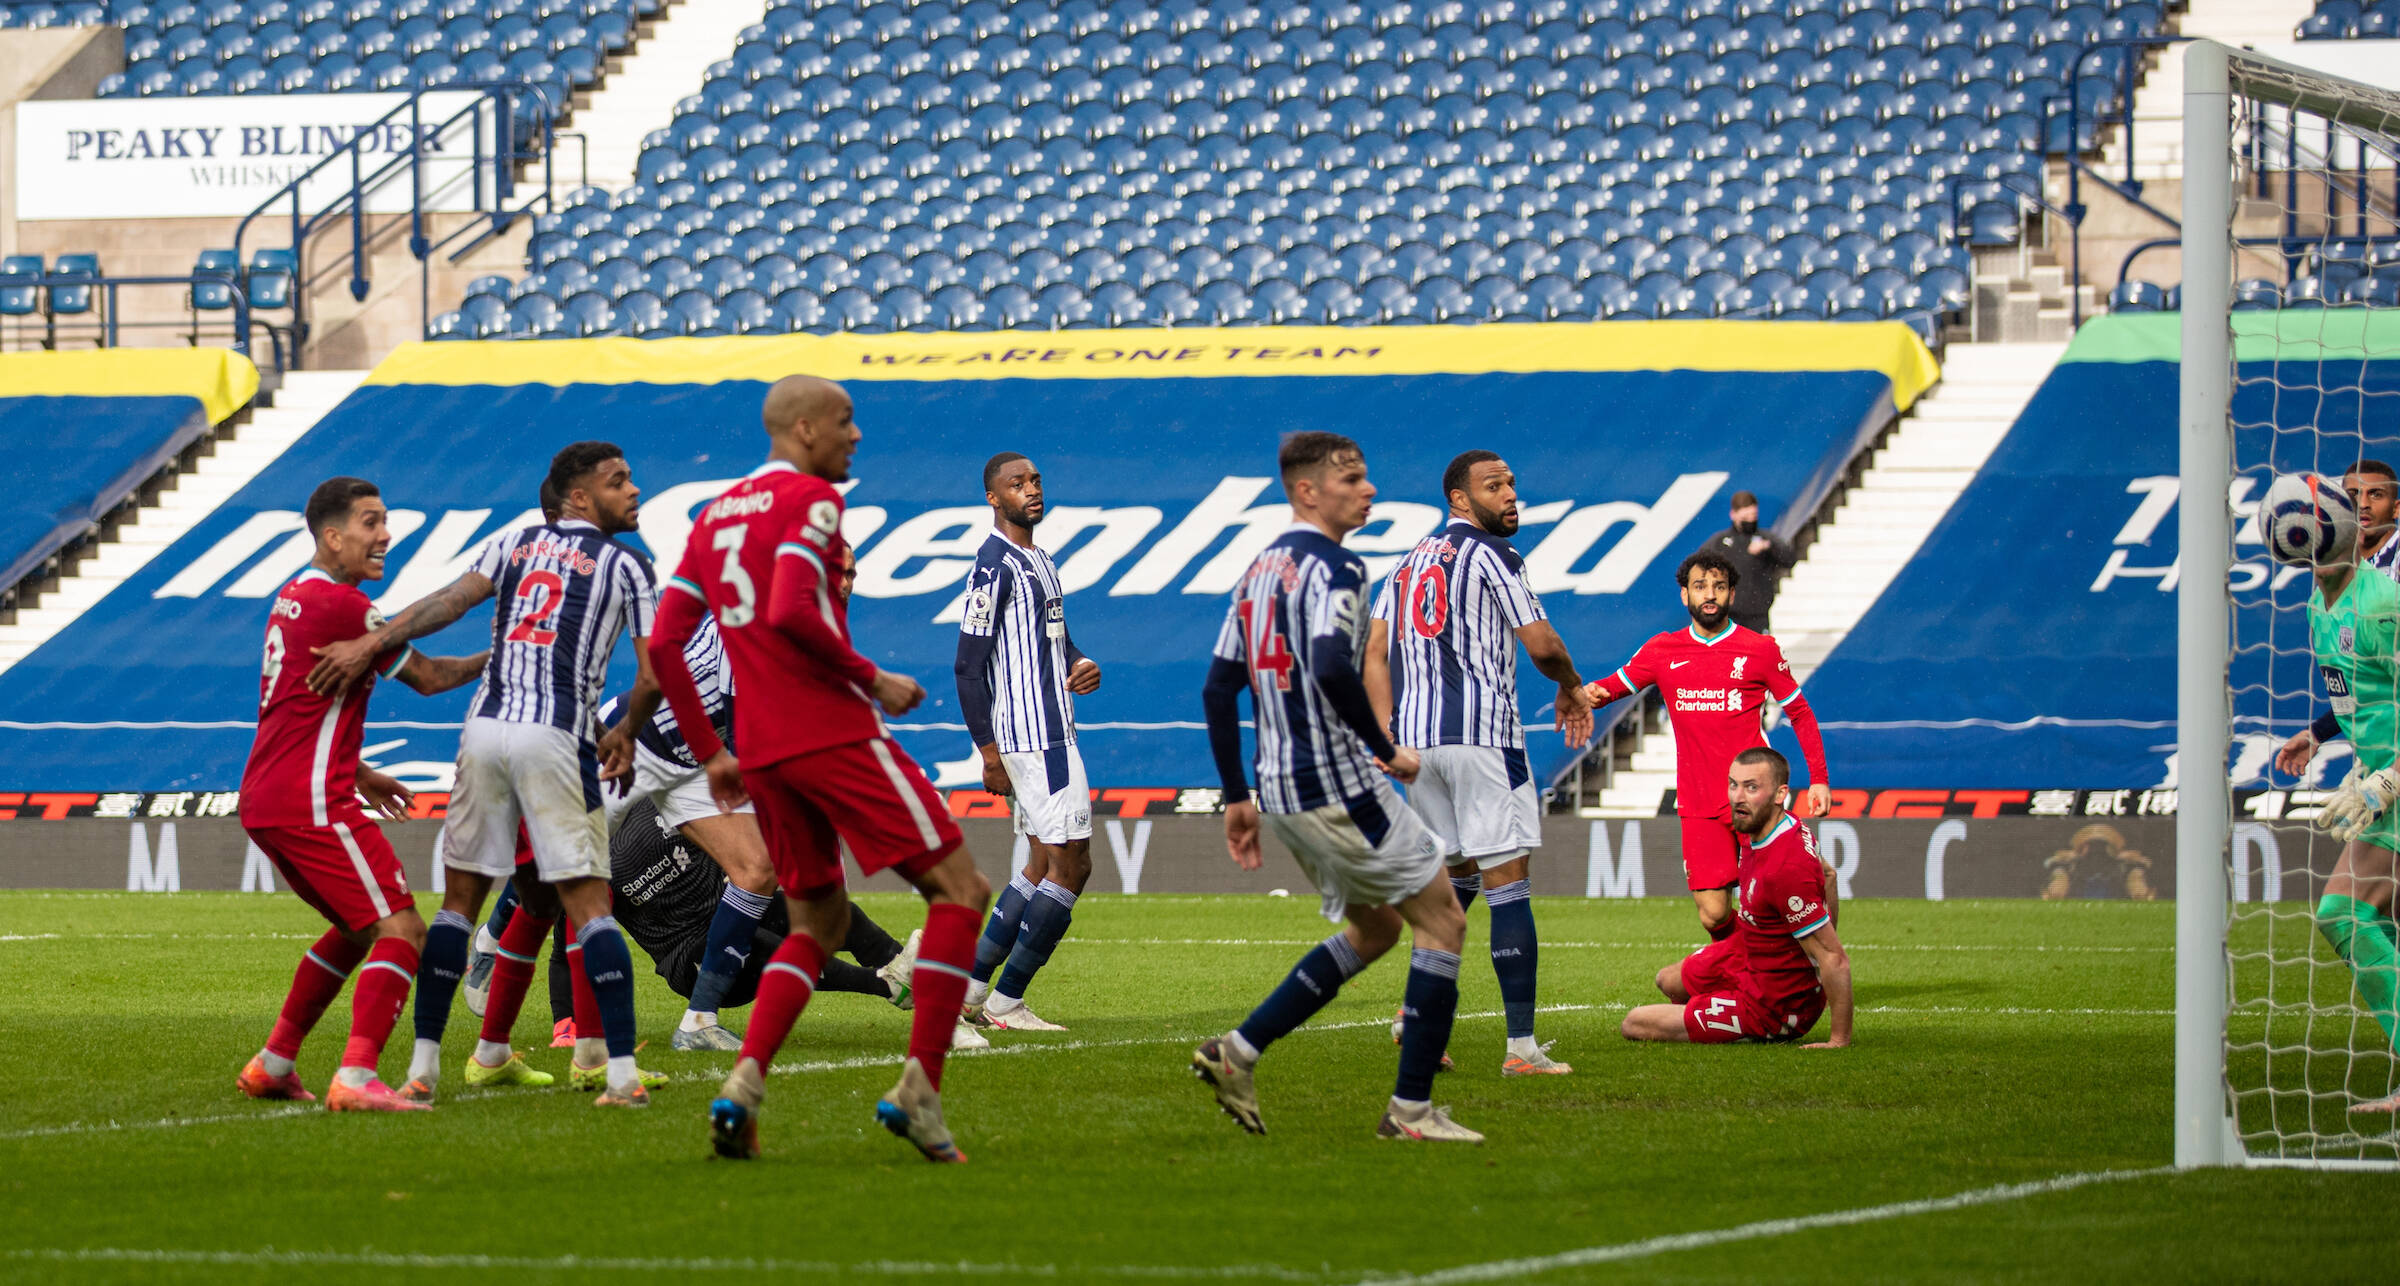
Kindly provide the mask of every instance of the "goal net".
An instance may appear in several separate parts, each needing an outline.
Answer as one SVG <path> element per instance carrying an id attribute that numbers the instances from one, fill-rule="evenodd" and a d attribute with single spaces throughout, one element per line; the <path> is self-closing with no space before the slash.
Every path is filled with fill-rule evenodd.
<path id="1" fill-rule="evenodd" d="M 2314 655 L 2308 606 L 2315 577 L 2267 558 L 2256 507 L 2275 473 L 2312 473 L 2339 480 L 2361 460 L 2400 460 L 2400 93 L 2204 42 L 2188 48 L 2183 257 L 2182 466 L 2179 705 L 2177 1163 L 2400 1167 L 2400 1119 L 2352 1110 L 2399 1091 L 2400 961 L 2392 945 L 2390 866 L 2352 858 L 2362 880 L 2346 883 L 2345 846 L 2309 822 L 2354 765 L 2392 766 L 2400 746 L 2323 742 L 2297 775 L 2276 770 L 2272 753 L 2331 707 Z M 2373 645 L 2343 629 L 2337 646 Z M 2329 882 L 2357 899 L 2326 900 Z M 2362 566 L 2354 576 L 2400 575 Z"/>

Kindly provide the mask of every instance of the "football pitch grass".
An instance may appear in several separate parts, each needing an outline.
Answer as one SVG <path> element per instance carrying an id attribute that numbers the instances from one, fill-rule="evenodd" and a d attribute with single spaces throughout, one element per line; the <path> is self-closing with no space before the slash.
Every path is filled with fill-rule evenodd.
<path id="1" fill-rule="evenodd" d="M 1270 1050 L 1258 1076 L 1268 1136 L 1247 1136 L 1220 1114 L 1186 1066 L 1194 1042 L 1235 1024 L 1325 929 L 1308 898 L 1091 896 L 1031 998 L 1066 1034 L 996 1036 L 993 1051 L 952 1056 L 944 1104 L 971 1165 L 932 1167 L 872 1123 L 872 1103 L 892 1082 L 907 1016 L 863 996 L 820 996 L 770 1075 L 759 1161 L 714 1160 L 702 1118 L 732 1055 L 666 1049 L 679 1003 L 653 974 L 640 975 L 645 1065 L 674 1075 L 647 1112 L 602 1112 L 571 1090 L 463 1091 L 459 1074 L 477 1026 L 461 1005 L 449 1027 L 444 1103 L 428 1115 L 345 1116 L 242 1098 L 233 1076 L 263 1039 L 316 921 L 289 895 L 0 893 L 0 1203 L 0 1276 L 12 1280 L 311 1280 L 580 1282 L 664 1275 L 932 1280 L 1037 1275 L 1059 1280 L 1485 1281 L 1978 1279 L 2359 1280 L 2388 1271 L 2395 1175 L 2287 1171 L 2168 1173 L 2173 972 L 2171 904 L 1853 901 L 1842 912 L 1861 1007 L 1853 1049 L 1633 1047 L 1615 1034 L 1625 1007 L 1654 999 L 1650 976 L 1698 942 L 1688 902 L 1541 899 L 1543 1036 L 1573 1076 L 1505 1081 L 1484 909 L 1472 910 L 1455 1057 L 1435 1096 L 1491 1140 L 1483 1147 L 1394 1144 L 1372 1134 L 1396 1064 L 1386 1026 L 1404 980 L 1404 950 L 1364 973 L 1311 1024 Z M 345 992 L 303 1052 L 301 1074 L 322 1093 L 348 1027 Z M 901 934 L 921 918 L 913 899 L 876 895 L 861 904 Z M 518 1043 L 545 1046 L 544 993 L 537 981 Z M 383 1071 L 404 1072 L 409 1028 L 404 1014 Z M 563 1074 L 567 1051 L 534 1048 L 533 1064 Z"/>

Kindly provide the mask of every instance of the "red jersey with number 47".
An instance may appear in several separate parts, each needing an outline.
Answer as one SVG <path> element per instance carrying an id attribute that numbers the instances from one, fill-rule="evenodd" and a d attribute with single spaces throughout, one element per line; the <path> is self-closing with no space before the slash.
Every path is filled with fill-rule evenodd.
<path id="1" fill-rule="evenodd" d="M 1676 743 L 1678 815 L 1728 819 L 1727 776 L 1734 757 L 1746 749 L 1767 744 L 1763 720 L 1764 698 L 1771 696 L 1785 707 L 1807 759 L 1810 783 L 1826 781 L 1825 758 L 1816 723 L 1774 638 L 1729 623 L 1724 633 L 1705 639 L 1691 626 L 1654 635 L 1617 673 L 1598 681 L 1606 700 L 1613 701 L 1656 685 L 1666 705 Z"/>
<path id="2" fill-rule="evenodd" d="M 880 711 L 870 696 L 876 668 L 851 645 L 845 606 L 835 594 L 845 547 L 840 531 L 843 501 L 832 485 L 781 461 L 770 461 L 703 508 L 691 531 L 677 572 L 664 589 L 659 633 L 679 646 L 696 624 L 695 607 L 714 612 L 733 673 L 735 742 L 743 767 L 756 770 L 799 754 L 884 736 Z M 715 735 L 694 729 L 706 713 L 688 714 L 680 701 L 673 708 L 697 758 L 715 750 Z M 680 694 L 662 681 L 671 702 Z"/>
<path id="3" fill-rule="evenodd" d="M 1820 989 L 1815 968 L 1799 941 L 1831 924 L 1824 883 L 1824 871 L 1809 830 L 1787 813 L 1760 839 L 1740 838 L 1738 928 L 1746 987 L 1771 1010 L 1784 1010 Z"/>
<path id="4" fill-rule="evenodd" d="M 411 654 L 406 645 L 377 656 L 373 672 L 340 695 L 319 696 L 304 681 L 316 660 L 311 650 L 358 637 L 378 626 L 382 619 L 364 593 L 313 567 L 285 586 L 273 603 L 265 639 L 257 729 L 241 786 L 239 812 L 245 826 L 287 827 L 364 822 L 364 810 L 355 792 L 366 707 L 376 676 L 395 676 Z"/>

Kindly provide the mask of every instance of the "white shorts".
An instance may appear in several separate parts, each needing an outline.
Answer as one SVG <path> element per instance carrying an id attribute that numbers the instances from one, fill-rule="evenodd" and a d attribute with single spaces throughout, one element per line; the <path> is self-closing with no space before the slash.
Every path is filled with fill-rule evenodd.
<path id="1" fill-rule="evenodd" d="M 1472 745 L 1443 745 L 1420 748 L 1421 771 L 1409 791 L 1409 804 L 1433 832 L 1446 857 L 1461 865 L 1471 861 L 1481 870 L 1514 859 L 1540 846 L 1539 801 L 1523 751 Z"/>
<path id="2" fill-rule="evenodd" d="M 1298 814 L 1264 813 L 1265 826 L 1291 851 L 1321 896 L 1321 911 L 1329 921 L 1343 921 L 1349 904 L 1395 905 L 1419 893 L 1445 872 L 1442 855 L 1435 837 L 1386 780 L 1377 777 L 1373 794 L 1347 806 L 1336 803 Z"/>
<path id="3" fill-rule="evenodd" d="M 1011 810 L 1015 833 L 1049 845 L 1062 845 L 1074 840 L 1089 839 L 1092 833 L 1090 795 L 1084 766 L 1076 746 L 1070 745 L 1045 751 L 1015 753 L 1001 752 L 1001 761 L 1011 783 L 1014 795 Z"/>
<path id="4" fill-rule="evenodd" d="M 547 882 L 609 875 L 607 832 L 594 747 L 566 731 L 549 726 L 479 717 L 469 720 L 462 733 L 443 839 L 444 863 L 450 867 L 506 880 L 514 873 L 519 822 L 527 828 L 539 877 Z"/>
<path id="5" fill-rule="evenodd" d="M 620 794 L 610 782 L 603 790 L 608 829 L 613 833 L 635 801 L 648 797 L 665 827 L 676 830 L 693 821 L 721 815 L 710 790 L 705 770 L 688 767 L 662 756 L 637 742 L 634 751 L 634 770 L 630 789 Z M 754 807 L 746 802 L 734 812 L 752 815 Z"/>

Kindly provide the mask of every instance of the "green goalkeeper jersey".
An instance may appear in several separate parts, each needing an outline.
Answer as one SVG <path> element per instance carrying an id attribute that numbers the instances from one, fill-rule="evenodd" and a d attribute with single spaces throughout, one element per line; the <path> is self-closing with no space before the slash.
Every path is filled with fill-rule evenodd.
<path id="1" fill-rule="evenodd" d="M 2321 602 L 2322 586 L 2312 590 L 2309 607 L 2312 647 L 2336 716 L 2361 768 L 2370 771 L 2390 767 L 2400 755 L 2400 652 L 2400 582 L 2369 568 L 2358 568 L 2337 600 L 2329 606 Z"/>

